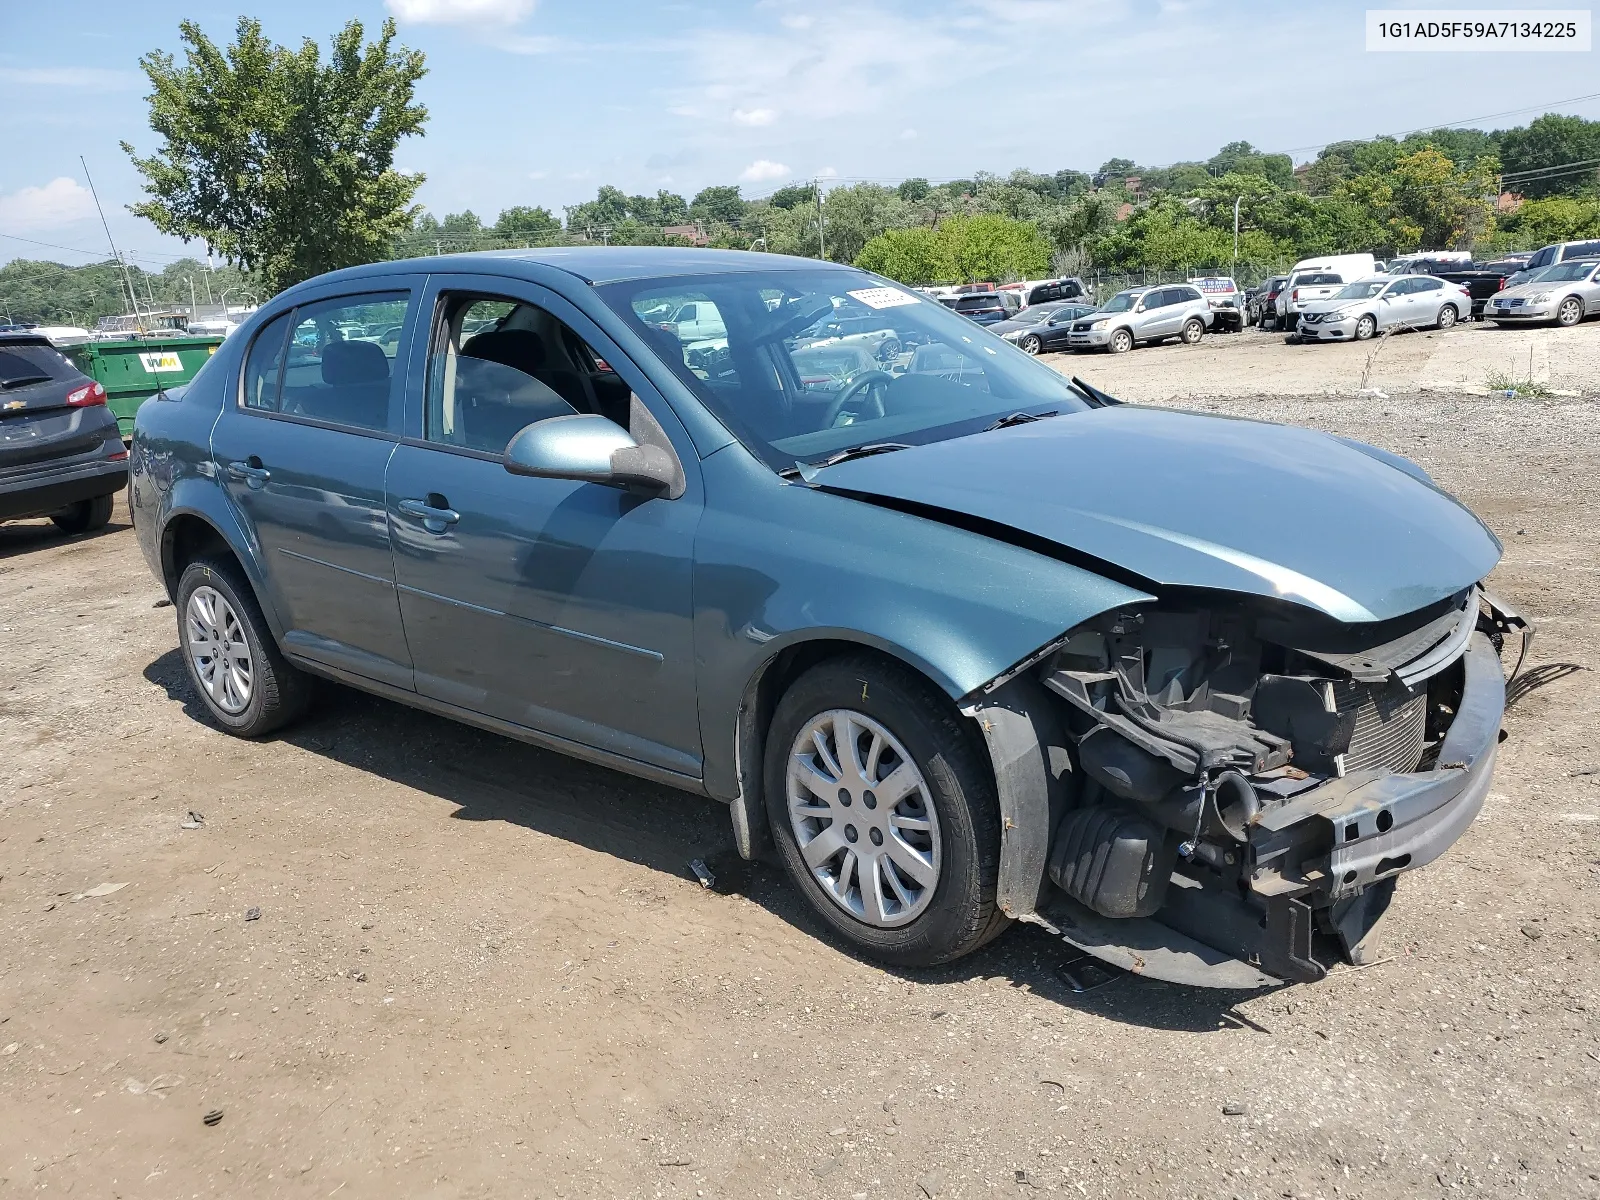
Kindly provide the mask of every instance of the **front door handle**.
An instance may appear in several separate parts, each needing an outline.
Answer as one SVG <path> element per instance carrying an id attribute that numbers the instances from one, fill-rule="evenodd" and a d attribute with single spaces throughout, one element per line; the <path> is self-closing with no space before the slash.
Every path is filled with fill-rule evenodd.
<path id="1" fill-rule="evenodd" d="M 227 463 L 227 470 L 230 477 L 237 481 L 245 482 L 250 488 L 257 489 L 263 487 L 270 481 L 271 475 L 270 471 L 264 468 L 261 461 L 258 457 L 253 456 L 247 460 Z"/>
<path id="2" fill-rule="evenodd" d="M 431 493 L 426 500 L 408 499 L 400 501 L 397 507 L 401 514 L 420 521 L 427 530 L 440 535 L 460 520 L 460 514 L 449 507 L 444 497 Z"/>

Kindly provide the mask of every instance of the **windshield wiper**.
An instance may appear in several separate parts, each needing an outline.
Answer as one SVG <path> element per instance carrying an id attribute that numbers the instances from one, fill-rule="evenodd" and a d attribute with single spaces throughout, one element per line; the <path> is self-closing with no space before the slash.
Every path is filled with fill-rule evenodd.
<path id="1" fill-rule="evenodd" d="M 1000 418 L 984 428 L 983 432 L 991 431 L 1028 423 L 1059 415 L 1059 410 L 1051 410 L 1041 413 L 1031 413 L 1019 411 Z"/>
<path id="2" fill-rule="evenodd" d="M 797 462 L 794 466 L 779 471 L 780 476 L 787 477 L 802 476 L 812 471 L 847 461 L 910 448 L 910 444 L 894 442 L 879 442 L 862 444 L 840 450 L 819 461 L 801 463 Z"/>

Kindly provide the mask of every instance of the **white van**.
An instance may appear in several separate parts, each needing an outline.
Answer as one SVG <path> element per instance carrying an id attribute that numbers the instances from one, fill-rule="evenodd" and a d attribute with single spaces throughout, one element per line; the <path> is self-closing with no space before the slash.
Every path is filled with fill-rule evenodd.
<path id="1" fill-rule="evenodd" d="M 1296 263 L 1290 273 L 1290 279 L 1280 290 L 1275 305 L 1277 324 L 1280 329 L 1292 330 L 1296 326 L 1300 308 L 1311 300 L 1326 298 L 1345 284 L 1377 274 L 1380 269 L 1374 255 L 1366 254 L 1327 255 L 1309 258 Z M 1312 292 L 1297 294 L 1297 286 L 1301 276 L 1313 277 L 1318 281 Z"/>

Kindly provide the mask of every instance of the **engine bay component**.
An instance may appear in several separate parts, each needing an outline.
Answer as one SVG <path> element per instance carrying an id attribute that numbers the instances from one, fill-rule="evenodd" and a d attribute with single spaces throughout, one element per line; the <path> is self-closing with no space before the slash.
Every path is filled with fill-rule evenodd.
<path id="1" fill-rule="evenodd" d="M 1441 854 L 1475 816 L 1488 785 L 1505 693 L 1498 652 L 1505 633 L 1527 623 L 1472 589 L 1404 617 L 1357 627 L 1252 596 L 1111 612 L 1078 626 L 1037 668 L 1037 677 L 1055 697 L 1077 782 L 1050 846 L 1049 877 L 1065 896 L 1040 918 L 1073 944 L 1121 965 L 1166 962 L 1189 983 L 1206 975 L 1238 981 L 1238 971 L 1216 971 L 1193 947 L 1203 944 L 1280 981 L 1319 979 L 1333 961 L 1351 961 L 1383 912 L 1396 875 Z M 1162 927 L 1171 931 L 1180 952 L 1153 960 L 1145 952 Z M 1121 920 L 1144 949 L 1108 950 Z"/>
<path id="2" fill-rule="evenodd" d="M 1177 838 L 1154 821 L 1118 805 L 1103 805 L 1076 809 L 1065 815 L 1058 829 L 1049 866 L 1050 876 L 1057 886 L 1093 910 L 1107 917 L 1141 917 L 1153 915 L 1163 904 L 1177 852 Z"/>

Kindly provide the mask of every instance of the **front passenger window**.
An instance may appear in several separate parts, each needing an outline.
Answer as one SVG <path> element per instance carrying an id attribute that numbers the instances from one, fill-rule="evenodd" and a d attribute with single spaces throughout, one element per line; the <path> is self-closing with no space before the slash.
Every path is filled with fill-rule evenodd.
<path id="1" fill-rule="evenodd" d="M 631 388 L 565 324 L 539 307 L 507 298 L 448 292 L 441 300 L 428 371 L 425 436 L 432 443 L 499 455 L 520 429 L 544 418 L 581 412 L 598 413 L 627 428 Z"/>

